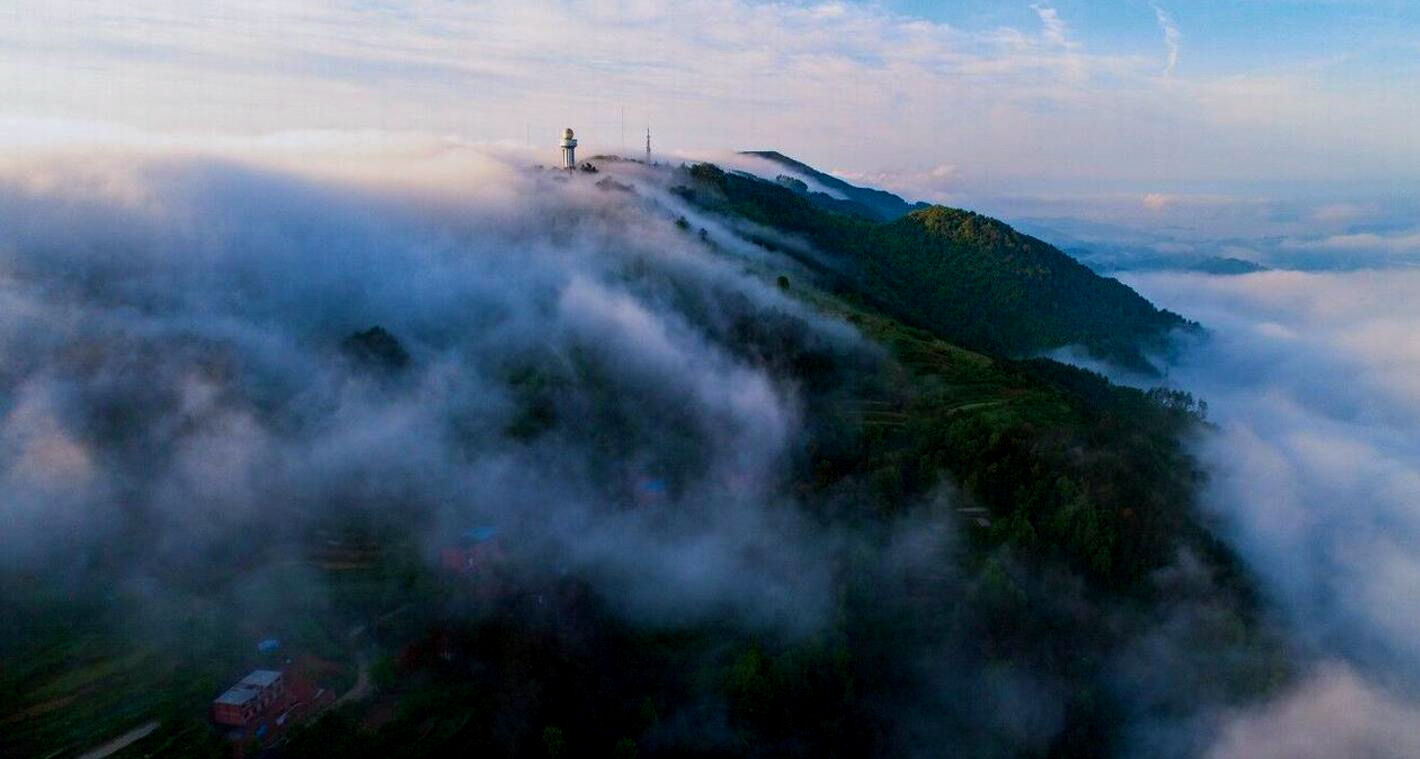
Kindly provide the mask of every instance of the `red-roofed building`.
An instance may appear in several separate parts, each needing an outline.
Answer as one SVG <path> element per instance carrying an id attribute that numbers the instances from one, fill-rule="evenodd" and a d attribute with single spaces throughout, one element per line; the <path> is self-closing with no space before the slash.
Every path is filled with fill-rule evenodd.
<path id="1" fill-rule="evenodd" d="M 285 680 L 281 672 L 272 670 L 255 670 L 213 701 L 212 719 L 219 724 L 234 727 L 245 727 L 268 707 L 282 697 L 285 692 Z"/>

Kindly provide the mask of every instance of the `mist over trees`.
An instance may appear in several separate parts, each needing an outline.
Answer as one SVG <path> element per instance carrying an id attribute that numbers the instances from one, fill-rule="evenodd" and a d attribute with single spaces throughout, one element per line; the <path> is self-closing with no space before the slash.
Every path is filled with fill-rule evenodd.
<path id="1" fill-rule="evenodd" d="M 277 632 L 288 648 L 320 661 L 342 693 L 367 679 L 374 696 L 345 703 L 291 735 L 282 755 L 437 755 L 474 744 L 505 755 L 717 756 L 1194 754 L 1213 739 L 1218 709 L 1269 692 L 1290 680 L 1288 647 L 1259 608 L 1253 583 L 1195 506 L 1202 474 L 1180 440 L 1201 423 L 1191 397 L 1117 387 L 1096 374 L 965 340 L 973 326 L 939 315 L 905 318 L 929 291 L 907 287 L 890 303 L 888 281 L 946 283 L 942 271 L 892 272 L 905 258 L 853 263 L 869 290 L 847 291 L 837 262 L 860 222 L 808 207 L 779 217 L 753 203 L 797 208 L 793 190 L 697 166 L 688 176 L 732 188 L 729 208 L 685 189 L 686 171 L 610 161 L 596 175 L 520 169 L 481 156 L 457 180 L 414 179 L 394 190 L 351 179 L 206 159 L 89 163 L 60 158 L 11 170 L 0 185 L 3 273 L 0 467 L 4 602 L 4 699 L 23 715 L 0 745 L 18 753 L 56 744 L 83 751 L 128 715 L 159 715 L 154 742 L 191 755 L 225 750 L 205 725 L 205 703 L 252 662 L 251 644 Z M 1018 256 L 1003 283 L 1053 254 L 991 222 L 952 215 L 944 250 Z M 1023 334 L 1007 317 L 1023 295 L 1011 292 L 977 302 L 1021 348 L 1065 333 Z M 103 695 L 76 721 L 42 716 L 75 680 Z M 473 534 L 497 541 L 487 567 L 470 576 L 444 560 Z M 1181 323 L 1124 289 L 1115 300 L 1139 312 L 1143 333 Z M 939 209 L 894 224 L 936 224 Z"/>

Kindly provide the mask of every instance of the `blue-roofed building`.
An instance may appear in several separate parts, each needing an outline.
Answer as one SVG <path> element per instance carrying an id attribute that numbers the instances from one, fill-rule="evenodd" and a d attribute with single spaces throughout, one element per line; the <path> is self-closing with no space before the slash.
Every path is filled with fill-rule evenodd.
<path id="1" fill-rule="evenodd" d="M 461 533 L 457 541 L 441 550 L 441 563 L 445 569 L 453 572 L 464 573 L 477 572 L 486 568 L 491 564 L 501 559 L 503 554 L 497 538 L 498 534 L 497 528 L 492 526 L 476 526 Z"/>

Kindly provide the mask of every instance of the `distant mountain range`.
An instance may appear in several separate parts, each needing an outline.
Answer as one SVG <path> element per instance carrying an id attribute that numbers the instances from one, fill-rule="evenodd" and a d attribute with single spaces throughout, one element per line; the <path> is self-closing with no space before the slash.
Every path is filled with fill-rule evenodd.
<path id="1" fill-rule="evenodd" d="M 1109 275 L 1119 272 L 1144 272 L 1161 271 L 1194 272 L 1228 276 L 1270 271 L 1272 267 L 1233 254 L 1232 249 L 1247 248 L 1252 242 L 1245 240 L 1217 240 L 1204 242 L 1176 239 L 1164 234 L 1153 234 L 1129 227 L 1080 219 L 1046 218 L 1020 218 L 1014 220 L 1015 228 L 1037 237 L 1051 240 L 1064 251 L 1098 273 Z"/>
<path id="2" fill-rule="evenodd" d="M 1103 274 L 1119 272 L 1150 272 L 1163 271 L 1192 272 L 1228 276 L 1271 271 L 1270 267 L 1249 260 L 1226 256 L 1172 255 L 1164 254 L 1113 259 L 1098 254 L 1092 249 L 1071 248 L 1068 252 L 1096 272 Z"/>

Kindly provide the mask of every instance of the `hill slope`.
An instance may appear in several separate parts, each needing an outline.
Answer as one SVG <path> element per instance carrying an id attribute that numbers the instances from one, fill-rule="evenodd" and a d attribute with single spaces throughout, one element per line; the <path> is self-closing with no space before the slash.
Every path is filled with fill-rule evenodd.
<path id="1" fill-rule="evenodd" d="M 793 189 L 703 164 L 688 169 L 683 195 L 699 205 L 802 237 L 831 258 L 827 262 L 797 253 L 804 264 L 817 267 L 837 292 L 852 294 L 903 321 L 933 331 L 965 347 L 1008 356 L 1023 356 L 1072 345 L 1082 346 L 1095 357 L 1145 372 L 1155 371 L 1146 355 L 1167 349 L 1169 331 L 1192 326 L 1180 316 L 1157 308 L 1119 281 L 1100 276 L 1049 244 L 1019 233 L 1002 222 L 970 212 L 942 207 L 921 208 L 890 222 L 877 222 L 827 209 Z"/>

